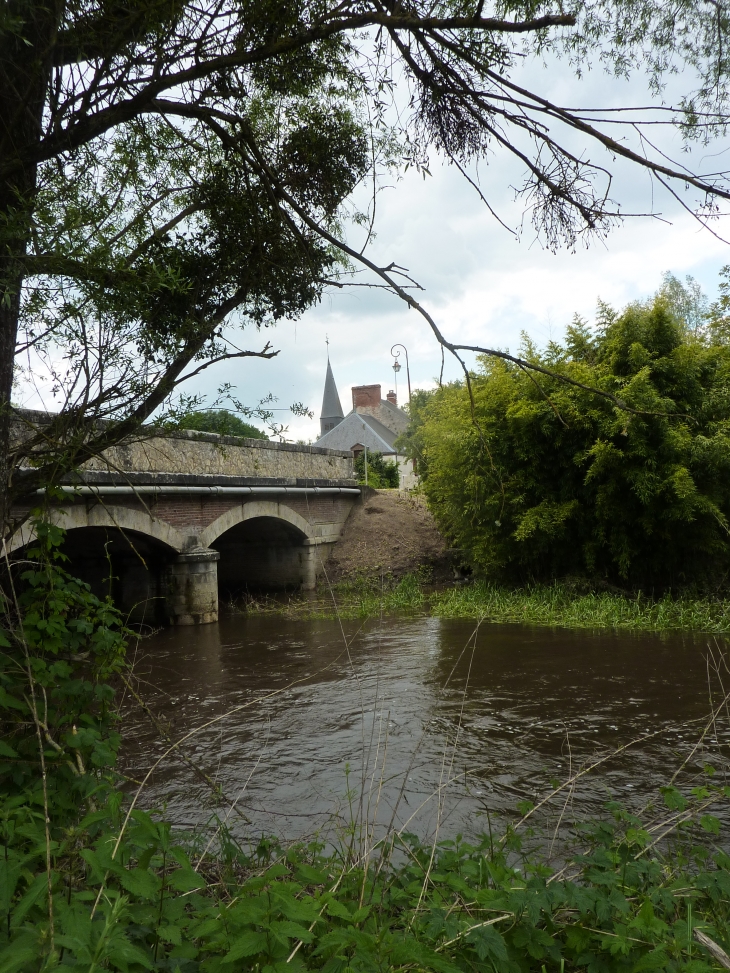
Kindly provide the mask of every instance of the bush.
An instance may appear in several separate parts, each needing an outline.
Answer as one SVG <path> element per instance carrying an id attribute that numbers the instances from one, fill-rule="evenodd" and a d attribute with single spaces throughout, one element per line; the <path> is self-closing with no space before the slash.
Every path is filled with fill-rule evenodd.
<path id="1" fill-rule="evenodd" d="M 192 412 L 184 416 L 176 422 L 176 428 L 216 433 L 222 435 L 233 436 L 245 438 L 267 439 L 267 435 L 255 426 L 244 421 L 234 414 L 224 410 L 207 410 L 199 412 Z"/>
<path id="2" fill-rule="evenodd" d="M 474 414 L 464 384 L 455 383 L 438 391 L 427 406 L 420 435 L 426 457 L 425 491 L 438 524 L 482 574 L 510 582 L 573 576 L 588 577 L 635 588 L 658 589 L 709 583 L 730 569 L 728 518 L 730 511 L 730 347 L 683 325 L 663 295 L 648 303 L 631 305 L 619 316 L 604 306 L 595 330 L 576 320 L 563 345 L 552 344 L 540 355 L 528 344 L 522 355 L 554 372 L 617 396 L 630 410 L 621 409 L 611 400 L 545 375 L 527 372 L 511 363 L 484 358 L 473 380 Z"/>
<path id="3" fill-rule="evenodd" d="M 397 488 L 399 484 L 399 471 L 396 463 L 385 460 L 380 453 L 367 451 L 367 485 L 375 489 Z M 354 464 L 355 477 L 360 484 L 365 484 L 365 464 L 364 451 L 356 457 Z"/>

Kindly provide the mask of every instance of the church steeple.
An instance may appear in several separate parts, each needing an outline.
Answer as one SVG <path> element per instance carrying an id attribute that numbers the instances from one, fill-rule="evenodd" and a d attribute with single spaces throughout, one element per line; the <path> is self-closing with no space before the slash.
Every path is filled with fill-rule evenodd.
<path id="1" fill-rule="evenodd" d="M 344 416 L 337 389 L 328 356 L 327 368 L 320 421 L 321 435 L 323 435 L 341 422 Z"/>

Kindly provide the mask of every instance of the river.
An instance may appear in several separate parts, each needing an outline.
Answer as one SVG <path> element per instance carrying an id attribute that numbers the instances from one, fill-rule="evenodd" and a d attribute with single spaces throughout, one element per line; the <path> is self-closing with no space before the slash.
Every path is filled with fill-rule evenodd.
<path id="1" fill-rule="evenodd" d="M 723 777 L 730 727 L 725 713 L 707 731 L 706 716 L 722 697 L 723 647 L 715 639 L 600 633 L 472 623 L 421 617 L 345 622 L 231 615 L 214 625 L 166 630 L 139 642 L 133 652 L 137 691 L 173 741 L 191 733 L 184 744 L 160 761 L 139 797 L 141 807 L 165 806 L 168 817 L 184 827 L 204 828 L 221 818 L 239 838 L 275 833 L 288 839 L 343 834 L 352 821 L 379 834 L 391 826 L 424 836 L 485 833 L 493 816 L 513 813 L 520 800 L 538 801 L 557 783 L 598 761 L 602 763 L 551 800 L 546 825 L 600 812 L 611 797 L 637 809 L 688 760 L 678 780 L 688 786 L 710 762 Z M 158 729 L 128 693 L 123 704 L 124 736 L 122 770 L 139 781 L 168 749 Z M 192 761 L 223 792 L 217 798 L 188 762 Z"/>

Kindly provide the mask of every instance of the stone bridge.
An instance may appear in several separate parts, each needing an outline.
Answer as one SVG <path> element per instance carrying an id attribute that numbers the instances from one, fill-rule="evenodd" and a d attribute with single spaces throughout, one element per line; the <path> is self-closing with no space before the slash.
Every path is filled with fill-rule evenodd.
<path id="1" fill-rule="evenodd" d="M 183 432 L 124 443 L 85 465 L 80 475 L 63 483 L 64 501 L 48 501 L 48 518 L 68 531 L 64 548 L 74 573 L 90 583 L 96 594 L 109 594 L 134 622 L 191 625 L 217 621 L 219 596 L 232 597 L 244 592 L 293 588 L 312 589 L 360 493 L 353 475 L 351 452 L 194 432 Z M 12 538 L 12 549 L 19 553 L 32 538 L 32 527 L 26 522 Z"/>

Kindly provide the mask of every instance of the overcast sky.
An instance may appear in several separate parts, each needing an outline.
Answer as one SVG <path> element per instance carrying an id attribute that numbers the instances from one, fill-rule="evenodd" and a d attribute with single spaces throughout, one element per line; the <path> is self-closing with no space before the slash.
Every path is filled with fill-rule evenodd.
<path id="1" fill-rule="evenodd" d="M 625 211 L 661 210 L 663 219 L 629 219 L 612 232 L 606 242 L 555 255 L 542 247 L 527 223 L 519 240 L 498 224 L 457 170 L 431 158 L 431 177 L 424 179 L 413 170 L 377 195 L 376 238 L 367 251 L 370 258 L 384 266 L 392 261 L 404 267 L 426 289 L 419 297 L 449 339 L 515 351 L 524 330 L 539 344 L 560 337 L 576 312 L 591 321 L 598 297 L 619 308 L 659 289 L 662 272 L 694 276 L 711 298 L 716 296 L 719 269 L 730 261 L 730 247 L 705 230 L 641 172 L 619 164 L 612 194 Z M 195 379 L 187 391 L 205 394 L 211 402 L 219 385 L 232 382 L 240 399 L 251 405 L 271 392 L 281 408 L 303 401 L 314 413 L 314 419 L 293 419 L 283 410 L 277 416 L 289 425 L 288 439 L 316 440 L 327 356 L 325 337 L 329 337 L 329 354 L 345 413 L 351 408 L 351 386 L 380 382 L 384 394 L 394 385 L 390 347 L 397 341 L 408 347 L 412 387 L 432 387 L 440 369 L 440 350 L 424 321 L 395 298 L 380 292 L 358 288 L 328 291 L 320 305 L 307 312 L 297 323 L 285 322 L 261 336 L 232 334 L 233 340 L 250 348 L 260 347 L 268 337 L 281 353 L 269 362 L 252 359 L 219 364 Z M 566 79 L 564 67 L 553 65 L 541 69 L 528 64 L 520 79 L 565 105 L 614 106 L 649 102 L 646 86 L 639 81 L 615 81 L 598 72 L 580 81 Z M 525 178 L 521 166 L 500 154 L 480 166 L 481 187 L 503 220 L 516 227 L 523 209 L 512 188 Z M 705 170 L 726 167 L 730 140 L 706 149 L 699 148 L 688 161 Z M 681 146 L 677 137 L 665 132 L 660 145 L 679 158 Z M 730 218 L 715 222 L 714 230 L 730 239 Z M 359 249 L 365 231 L 354 227 L 348 241 Z M 403 402 L 407 379 L 403 368 L 399 377 L 399 400 Z M 446 360 L 445 378 L 458 376 L 456 363 Z M 43 406 L 36 395 L 27 395 L 24 405 Z M 570 148 L 583 153 L 586 147 L 573 138 Z M 686 197 L 689 204 L 696 202 L 694 191 Z M 678 91 L 683 87 L 681 78 L 673 82 Z M 593 147 L 589 157 L 599 159 Z"/>
<path id="2" fill-rule="evenodd" d="M 626 211 L 660 211 L 663 219 L 628 219 L 610 234 L 606 242 L 553 254 L 540 245 L 528 223 L 518 239 L 500 226 L 457 170 L 432 158 L 429 179 L 412 172 L 378 195 L 376 219 L 377 237 L 367 254 L 382 266 L 392 261 L 406 268 L 426 290 L 418 296 L 450 339 L 515 351 L 524 330 L 539 344 L 560 338 L 575 312 L 592 321 L 598 297 L 617 307 L 648 296 L 660 287 L 662 274 L 668 270 L 682 279 L 691 274 L 712 299 L 716 296 L 719 270 L 730 261 L 730 247 L 706 230 L 644 174 L 626 165 L 618 165 L 612 195 Z M 212 392 L 224 380 L 236 384 L 241 398 L 251 403 L 271 391 L 282 408 L 297 400 L 311 407 L 315 419 L 289 419 L 289 438 L 312 440 L 318 437 L 328 335 L 330 358 L 345 413 L 351 409 L 351 386 L 380 382 L 384 395 L 393 385 L 391 346 L 397 341 L 408 347 L 412 387 L 432 387 L 440 369 L 440 349 L 424 321 L 395 297 L 359 288 L 332 291 L 297 323 L 280 324 L 269 334 L 281 354 L 268 363 L 251 360 L 220 365 L 199 389 Z M 649 97 L 642 83 L 611 80 L 599 72 L 568 84 L 554 68 L 530 68 L 523 73 L 540 91 L 569 105 L 613 106 L 648 103 Z M 523 207 L 511 188 L 523 180 L 521 167 L 502 155 L 480 167 L 481 186 L 499 215 L 513 227 L 519 224 Z M 665 131 L 660 145 L 687 164 L 695 163 L 702 170 L 725 168 L 730 145 L 727 141 L 683 157 L 678 136 Z M 713 223 L 716 232 L 730 239 L 730 217 Z M 458 377 L 458 367 L 447 359 L 445 378 Z M 405 368 L 399 373 L 399 402 L 405 398 Z M 351 232 L 350 242 L 360 247 L 362 230 Z M 574 139 L 570 145 L 579 152 L 582 146 Z M 697 193 L 685 197 L 693 205 Z"/>

